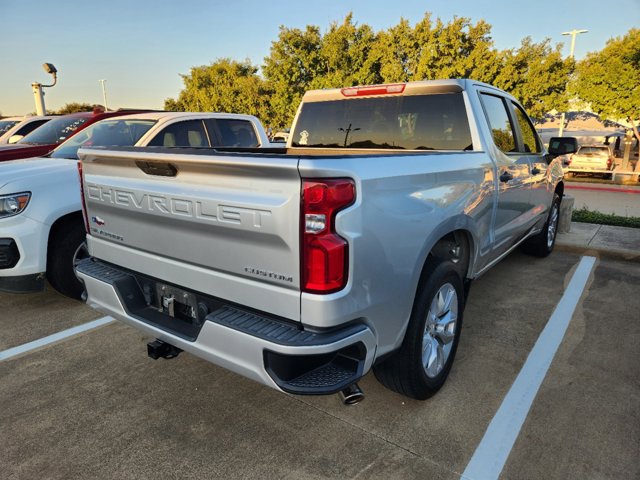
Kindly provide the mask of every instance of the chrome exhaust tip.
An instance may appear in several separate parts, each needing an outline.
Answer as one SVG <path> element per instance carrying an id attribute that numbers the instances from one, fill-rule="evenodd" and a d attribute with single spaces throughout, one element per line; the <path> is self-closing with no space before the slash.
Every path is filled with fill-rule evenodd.
<path id="1" fill-rule="evenodd" d="M 344 405 L 355 405 L 361 402 L 366 397 L 362 391 L 356 383 L 355 383 L 338 392 Z"/>

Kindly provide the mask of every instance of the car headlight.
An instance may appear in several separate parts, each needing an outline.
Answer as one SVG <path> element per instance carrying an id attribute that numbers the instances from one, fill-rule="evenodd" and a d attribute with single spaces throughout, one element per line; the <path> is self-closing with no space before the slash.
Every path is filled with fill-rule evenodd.
<path id="1" fill-rule="evenodd" d="M 6 195 L 0 195 L 0 218 L 8 217 L 20 214 L 27 206 L 31 196 L 31 192 L 23 192 L 21 193 Z"/>

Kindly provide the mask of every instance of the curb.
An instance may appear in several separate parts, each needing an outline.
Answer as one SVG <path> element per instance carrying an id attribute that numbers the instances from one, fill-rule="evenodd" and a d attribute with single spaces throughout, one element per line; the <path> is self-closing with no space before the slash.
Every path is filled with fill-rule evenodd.
<path id="1" fill-rule="evenodd" d="M 640 263 L 640 252 L 638 251 L 624 249 L 606 248 L 600 248 L 584 245 L 577 245 L 568 243 L 564 243 L 556 241 L 555 248 L 556 250 L 584 255 L 588 255 L 619 260 L 632 261 L 630 262 Z"/>

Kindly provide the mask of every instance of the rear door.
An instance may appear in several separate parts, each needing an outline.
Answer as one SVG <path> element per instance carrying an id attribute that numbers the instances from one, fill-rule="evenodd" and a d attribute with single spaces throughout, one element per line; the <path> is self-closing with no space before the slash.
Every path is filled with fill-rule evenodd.
<path id="1" fill-rule="evenodd" d="M 532 222 L 531 216 L 532 204 L 530 185 L 531 176 L 530 172 L 531 168 L 528 156 L 519 152 L 515 123 L 513 119 L 506 99 L 494 93 L 482 92 L 480 96 L 481 100 L 495 148 L 493 154 L 497 165 L 498 185 L 498 199 L 494 224 L 494 233 L 495 237 L 494 246 L 495 256 L 503 253 L 521 239 Z"/>
<path id="2" fill-rule="evenodd" d="M 299 320 L 300 259 L 299 255 L 300 180 L 297 167 L 297 157 L 281 155 L 199 154 L 186 154 L 184 150 L 171 149 L 170 153 L 158 153 L 140 149 L 102 152 L 86 149 L 80 151 L 85 181 L 84 190 L 90 229 L 89 244 L 92 255 L 105 261 L 190 289 L 259 310 L 263 310 L 294 320 Z"/>

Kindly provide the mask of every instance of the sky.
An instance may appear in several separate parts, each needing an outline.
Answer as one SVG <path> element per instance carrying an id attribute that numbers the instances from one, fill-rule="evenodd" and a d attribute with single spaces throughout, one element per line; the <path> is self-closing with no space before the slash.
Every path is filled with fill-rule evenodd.
<path id="1" fill-rule="evenodd" d="M 2 115 L 22 115 L 36 111 L 30 83 L 50 83 L 51 77 L 41 68 L 44 62 L 54 63 L 58 71 L 58 84 L 45 90 L 46 108 L 55 110 L 70 102 L 103 103 L 100 80 L 105 79 L 108 108 L 130 107 L 162 109 L 166 98 L 177 97 L 183 85 L 180 75 L 188 73 L 191 67 L 208 64 L 220 58 L 228 57 L 240 61 L 248 59 L 255 65 L 262 65 L 278 35 L 280 26 L 297 29 L 316 24 L 324 34 L 333 22 L 340 23 L 350 11 L 356 24 L 369 24 L 375 31 L 387 29 L 405 18 L 413 25 L 428 12 L 447 23 L 455 16 L 470 18 L 473 23 L 483 19 L 492 25 L 491 35 L 497 49 L 518 48 L 523 37 L 530 36 L 536 43 L 550 37 L 553 44 L 564 43 L 563 54 L 569 55 L 570 37 L 561 33 L 575 29 L 590 30 L 576 38 L 575 58 L 579 60 L 589 52 L 601 50 L 608 39 L 624 35 L 631 28 L 640 26 L 640 0 L 616 0 L 609 2 L 598 0 L 426 0 L 382 1 L 376 0 L 306 1 L 207 0 L 0 0 L 0 32 L 3 42 L 0 52 L 0 111 Z"/>

